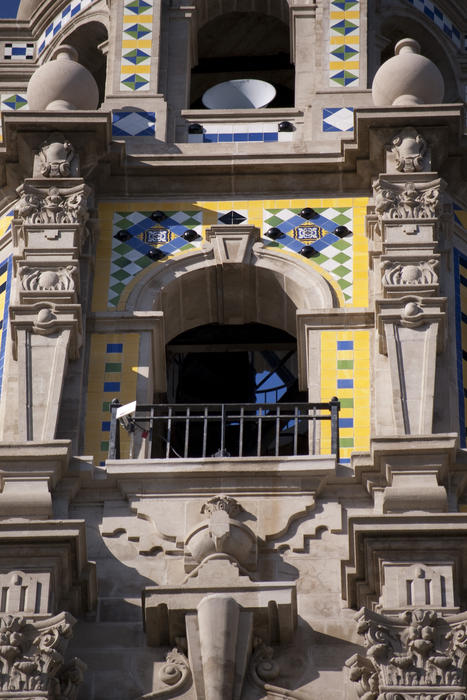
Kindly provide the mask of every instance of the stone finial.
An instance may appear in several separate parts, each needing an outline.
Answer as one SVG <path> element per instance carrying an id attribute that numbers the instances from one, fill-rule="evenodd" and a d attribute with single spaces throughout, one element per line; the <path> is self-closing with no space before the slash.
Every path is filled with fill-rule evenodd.
<path id="1" fill-rule="evenodd" d="M 381 65 L 374 78 L 372 88 L 373 103 L 377 106 L 408 106 L 420 104 L 438 104 L 442 102 L 444 94 L 444 80 L 437 66 L 429 59 L 420 55 L 420 46 L 417 41 L 410 38 L 406 38 L 399 41 L 395 47 L 395 56 L 391 58 Z"/>
<path id="2" fill-rule="evenodd" d="M 92 110 L 97 108 L 99 97 L 98 86 L 92 74 L 83 66 L 77 62 L 78 54 L 73 47 L 66 45 L 60 45 L 52 55 L 54 59 L 40 66 L 34 73 L 29 82 L 27 90 L 27 98 L 30 110 L 35 111 L 49 110 L 54 111 L 81 110 Z"/>

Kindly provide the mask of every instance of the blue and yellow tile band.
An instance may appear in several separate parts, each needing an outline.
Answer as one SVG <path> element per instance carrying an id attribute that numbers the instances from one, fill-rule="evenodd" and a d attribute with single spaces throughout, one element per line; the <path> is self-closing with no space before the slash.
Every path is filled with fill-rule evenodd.
<path id="1" fill-rule="evenodd" d="M 260 230 L 266 245 L 277 248 L 286 255 L 298 256 L 331 282 L 343 306 L 364 307 L 368 305 L 368 242 L 363 228 L 368 198 L 322 198 L 232 201 L 202 201 L 106 202 L 99 205 L 101 232 L 97 252 L 97 263 L 101 274 L 96 276 L 93 300 L 93 311 L 124 309 L 127 295 L 137 281 L 140 274 L 149 266 L 165 265 L 175 256 L 181 255 L 201 245 L 205 237 L 206 229 L 213 225 L 244 224 L 255 226 Z M 312 259 L 301 256 L 299 252 L 306 245 L 312 245 L 316 255 Z M 334 232 L 337 226 L 346 226 L 351 233 L 340 239 Z M 313 218 L 309 221 L 300 214 L 306 207 L 314 210 Z M 272 228 L 279 229 L 281 236 L 273 240 L 267 233 Z M 155 247 L 164 255 L 160 261 L 150 257 Z M 151 213 L 161 211 L 164 217 L 157 223 L 151 217 Z M 194 238 L 188 241 L 182 235 L 188 230 L 195 232 Z"/>
<path id="2" fill-rule="evenodd" d="M 328 63 L 329 67 L 329 86 L 334 87 L 345 88 L 359 86 L 360 65 L 360 0 L 332 0 L 330 7 L 329 38 Z"/>
<path id="3" fill-rule="evenodd" d="M 128 403 L 135 400 L 138 368 L 139 334 L 135 333 L 101 334 L 96 333 L 91 336 L 90 345 L 90 363 L 88 375 L 87 403 L 85 440 L 86 454 L 93 454 L 98 464 L 103 464 L 107 457 L 110 428 L 110 402 L 117 397 L 122 404 Z M 121 442 L 122 454 L 128 454 L 129 440 L 128 434 L 121 430 Z"/>
<path id="4" fill-rule="evenodd" d="M 329 401 L 333 396 L 337 396 L 341 402 L 340 421 L 340 462 L 347 465 L 350 461 L 350 456 L 353 451 L 368 451 L 370 442 L 370 331 L 366 330 L 356 331 L 322 331 L 321 336 L 321 401 Z M 321 431 L 321 454 L 331 454 L 331 441 L 330 424 L 323 421 Z"/>
<path id="5" fill-rule="evenodd" d="M 152 39 L 153 5 L 153 0 L 127 0 L 124 2 L 123 15 L 122 44 L 122 52 L 120 68 L 120 90 L 128 92 L 144 92 L 149 90 L 150 85 Z"/>

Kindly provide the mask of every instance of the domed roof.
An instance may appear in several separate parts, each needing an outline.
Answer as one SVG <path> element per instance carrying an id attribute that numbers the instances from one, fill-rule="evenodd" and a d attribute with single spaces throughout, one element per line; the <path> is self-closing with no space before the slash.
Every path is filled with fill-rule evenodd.
<path id="1" fill-rule="evenodd" d="M 43 0 L 20 0 L 20 2 L 17 14 L 17 19 L 26 20 L 30 19 L 30 18 L 34 12 L 40 5 Z"/>

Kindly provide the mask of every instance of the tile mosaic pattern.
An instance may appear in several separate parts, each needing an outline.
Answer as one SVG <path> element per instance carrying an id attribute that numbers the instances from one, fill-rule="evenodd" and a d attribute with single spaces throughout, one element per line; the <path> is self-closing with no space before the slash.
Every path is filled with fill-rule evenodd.
<path id="1" fill-rule="evenodd" d="M 368 243 L 363 229 L 368 198 L 331 198 L 327 199 L 296 199 L 235 201 L 165 202 L 105 202 L 98 207 L 102 233 L 99 241 L 97 255 L 100 274 L 96 279 L 93 300 L 93 311 L 124 308 L 125 301 L 139 273 L 150 265 L 164 265 L 171 256 L 179 255 L 202 244 L 206 229 L 212 225 L 245 224 L 256 226 L 262 233 L 269 246 L 278 248 L 286 255 L 298 256 L 303 246 L 312 245 L 316 253 L 312 258 L 299 257 L 324 276 L 334 288 L 343 305 L 365 307 L 368 303 Z M 345 225 L 354 233 L 344 238 L 338 238 L 333 232 L 338 225 Z M 317 216 L 307 222 L 299 213 L 306 207 L 314 208 Z M 267 237 L 267 231 L 272 227 L 279 228 L 282 234 L 277 240 Z M 186 230 L 194 230 L 199 237 L 189 242 L 182 236 Z M 156 211 L 162 211 L 166 218 L 157 223 L 149 216 Z M 165 254 L 160 260 L 154 259 L 154 248 Z"/>
<path id="2" fill-rule="evenodd" d="M 155 136 L 155 128 L 156 118 L 154 112 L 141 111 L 130 111 L 112 111 L 112 136 L 118 138 L 132 136 Z"/>
<path id="3" fill-rule="evenodd" d="M 151 211 L 121 212 L 116 212 L 114 217 L 112 254 L 108 298 L 108 306 L 117 306 L 121 294 L 130 280 L 142 270 L 155 262 L 147 255 L 156 248 L 168 256 L 193 248 L 194 244 L 186 241 L 182 236 L 188 230 L 192 230 L 201 235 L 202 221 L 202 213 L 198 211 L 178 211 L 164 210 L 166 217 L 161 222 L 156 222 L 150 218 Z M 120 230 L 126 233 L 129 237 L 125 242 L 116 237 Z M 202 240 L 200 235 L 199 242 Z"/>
<path id="4" fill-rule="evenodd" d="M 314 250 L 320 254 L 312 260 L 323 269 L 328 271 L 337 282 L 343 293 L 346 302 L 351 302 L 353 294 L 353 234 L 341 239 L 333 233 L 337 226 L 342 225 L 347 226 L 348 230 L 353 230 L 353 211 L 351 207 L 331 207 L 325 208 L 313 207 L 318 216 L 308 221 L 299 215 L 301 210 L 297 208 L 277 209 L 264 209 L 264 225 L 263 232 L 267 237 L 267 231 L 271 228 L 278 228 L 284 235 L 275 241 L 275 245 L 282 246 L 298 253 L 306 245 L 312 244 Z"/>
<path id="5" fill-rule="evenodd" d="M 459 433 L 460 447 L 466 448 L 467 426 L 466 420 L 467 412 L 467 257 L 458 250 L 454 248 L 453 252 L 454 258 L 454 276 L 455 292 L 456 314 L 456 336 L 457 362 L 459 417 Z"/>
<path id="6" fill-rule="evenodd" d="M 352 107 L 343 107 L 341 108 L 323 108 L 322 113 L 322 132 L 352 132 L 354 129 L 354 111 Z"/>
<path id="7" fill-rule="evenodd" d="M 435 4 L 430 0 L 406 0 L 412 5 L 426 16 L 430 18 L 434 24 L 444 32 L 455 45 L 458 49 L 462 47 L 462 37 L 459 30 L 445 13 Z"/>
<path id="8" fill-rule="evenodd" d="M 330 7 L 329 45 L 328 55 L 329 75 L 329 85 L 333 87 L 345 88 L 359 86 L 359 75 L 360 63 L 359 59 L 360 49 L 360 0 L 332 0 Z"/>
<path id="9" fill-rule="evenodd" d="M 4 45 L 3 59 L 15 61 L 18 60 L 33 60 L 34 56 L 34 43 L 18 42 L 9 42 Z"/>
<path id="10" fill-rule="evenodd" d="M 88 374 L 87 408 L 86 419 L 86 453 L 94 455 L 97 464 L 103 464 L 107 457 L 110 428 L 110 403 L 113 398 L 118 398 L 122 404 L 135 400 L 138 366 L 139 337 L 137 333 L 97 334 L 91 336 L 90 356 L 92 357 Z M 122 454 L 128 454 L 129 440 L 128 434 L 123 429 L 120 434 Z"/>
<path id="11" fill-rule="evenodd" d="M 329 401 L 333 396 L 337 396 L 341 402 L 340 421 L 340 463 L 349 464 L 352 451 L 365 451 L 369 450 L 370 428 L 370 332 L 366 330 L 359 331 L 322 331 L 321 336 L 321 401 Z M 321 431 L 321 454 L 329 454 L 331 449 L 330 423 L 323 421 Z"/>
<path id="12" fill-rule="evenodd" d="M 87 7 L 97 1 L 95 0 L 72 0 L 61 12 L 56 15 L 52 21 L 41 34 L 37 42 L 38 49 L 36 50 L 39 56 L 50 43 L 59 31 L 60 32 L 70 20 Z"/>
<path id="13" fill-rule="evenodd" d="M 120 69 L 120 90 L 128 92 L 143 92 L 149 90 L 150 82 L 152 35 L 153 9 L 153 0 L 127 0 L 124 5 L 123 18 L 122 47 L 122 53 Z"/>
<path id="14" fill-rule="evenodd" d="M 21 109 L 28 109 L 28 105 L 26 97 L 26 93 L 0 93 L 0 111 L 17 111 Z M 2 131 L 2 125 L 0 120 L 0 142 L 4 141 L 3 140 Z"/>
<path id="15" fill-rule="evenodd" d="M 239 123 L 211 123 L 203 125 L 203 134 L 192 134 L 188 133 L 188 143 L 213 143 L 258 142 L 284 142 L 293 140 L 294 132 L 279 132 L 278 123 L 264 122 L 256 122 L 237 124 Z"/>

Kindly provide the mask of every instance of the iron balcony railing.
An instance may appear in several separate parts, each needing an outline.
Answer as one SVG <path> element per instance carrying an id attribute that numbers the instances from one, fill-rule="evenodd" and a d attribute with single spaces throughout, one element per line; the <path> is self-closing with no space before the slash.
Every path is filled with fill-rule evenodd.
<path id="1" fill-rule="evenodd" d="M 129 455 L 132 459 L 134 438 L 138 430 L 147 442 L 145 452 L 149 457 L 163 459 L 201 457 L 226 457 L 281 456 L 317 454 L 320 443 L 321 431 L 319 426 L 321 421 L 330 421 L 331 452 L 339 461 L 339 400 L 335 397 L 327 403 L 198 404 L 180 404 L 136 405 L 134 412 L 124 418 L 117 419 L 118 400 L 112 401 L 108 459 L 120 459 L 120 423 L 131 434 Z"/>

